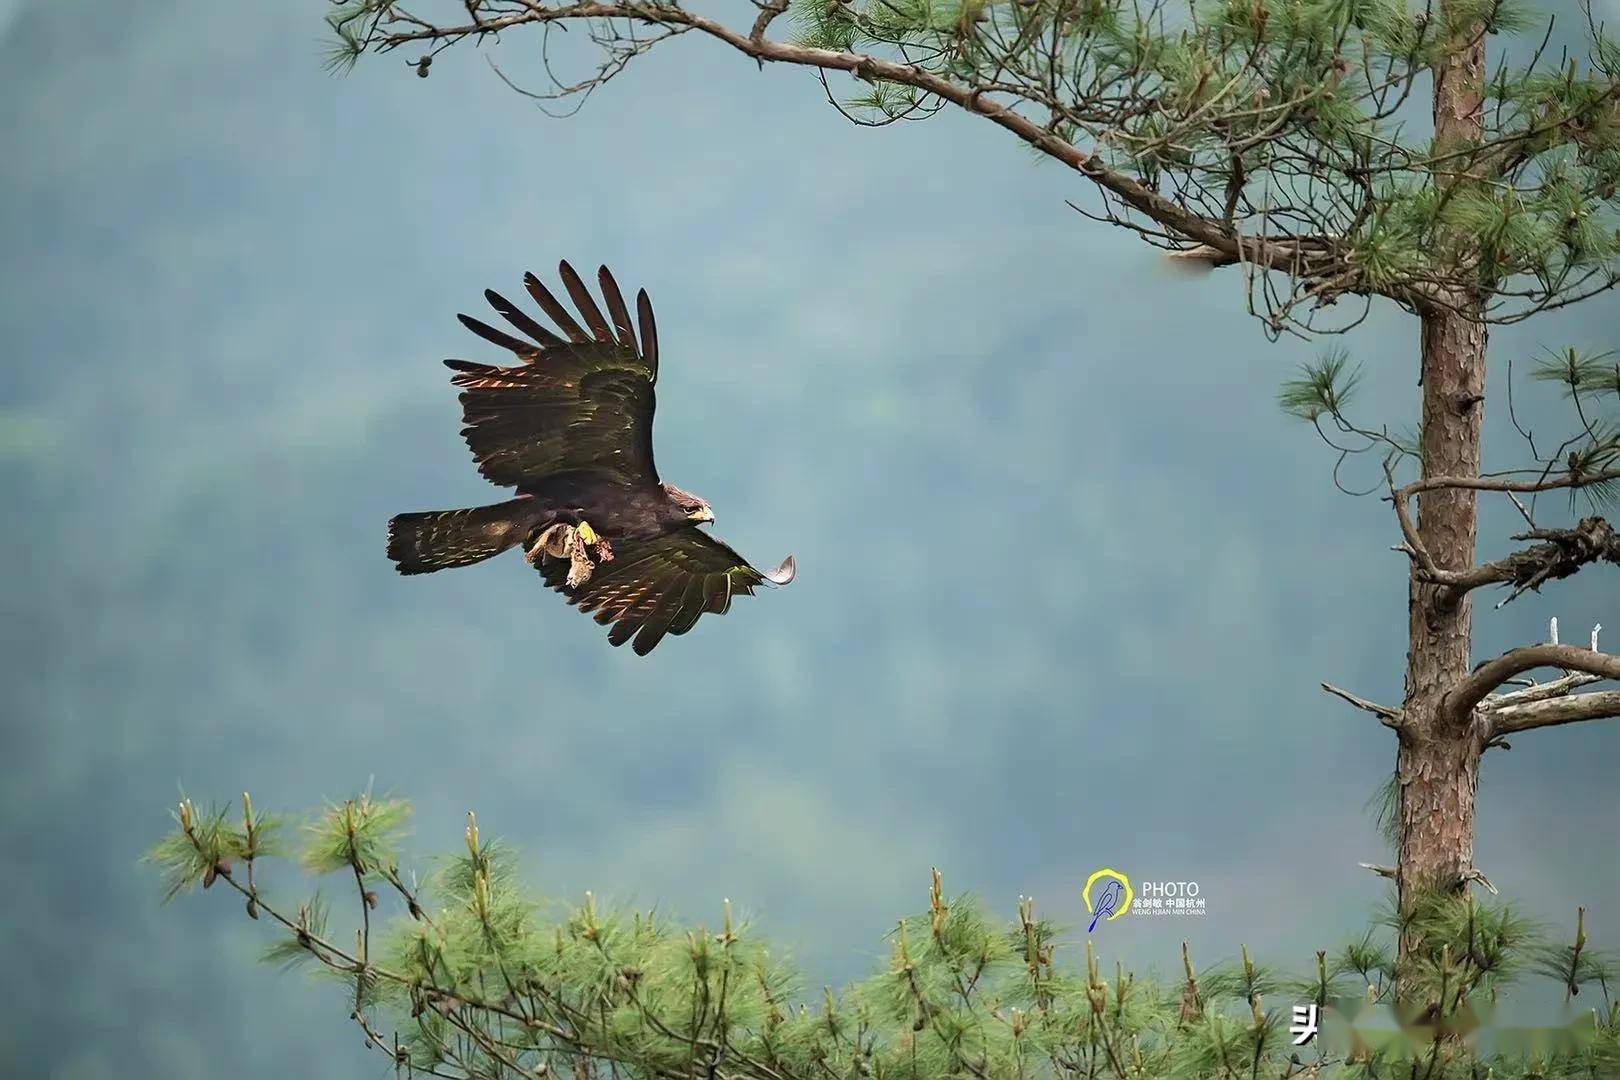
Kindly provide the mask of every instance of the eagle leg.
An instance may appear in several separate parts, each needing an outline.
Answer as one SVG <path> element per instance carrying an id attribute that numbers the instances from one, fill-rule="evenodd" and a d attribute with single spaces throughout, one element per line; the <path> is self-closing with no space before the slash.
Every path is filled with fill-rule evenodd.
<path id="1" fill-rule="evenodd" d="M 588 581 L 596 566 L 612 560 L 614 556 L 610 542 L 594 530 L 587 522 L 582 521 L 577 525 L 557 522 L 538 533 L 526 548 L 526 559 L 538 567 L 544 558 L 569 559 L 570 566 L 566 581 L 567 588 L 576 588 Z"/>
<path id="2" fill-rule="evenodd" d="M 572 527 L 558 522 L 539 532 L 526 548 L 526 558 L 530 563 L 538 566 L 544 555 L 559 558 L 567 557 L 573 534 Z"/>
<path id="3" fill-rule="evenodd" d="M 565 582 L 569 588 L 576 588 L 589 580 L 594 568 L 587 547 L 577 531 L 571 538 L 568 555 L 571 565 Z"/>
<path id="4" fill-rule="evenodd" d="M 538 566 L 545 553 L 547 539 L 544 532 L 533 540 L 530 544 L 525 547 L 525 558 L 530 564 Z"/>

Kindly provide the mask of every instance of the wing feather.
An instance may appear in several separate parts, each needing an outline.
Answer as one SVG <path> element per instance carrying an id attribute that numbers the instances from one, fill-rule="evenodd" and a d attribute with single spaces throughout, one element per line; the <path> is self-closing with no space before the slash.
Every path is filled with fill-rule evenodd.
<path id="1" fill-rule="evenodd" d="M 525 277 L 525 287 L 565 336 L 559 336 L 491 289 L 484 294 L 496 312 L 533 341 L 525 341 L 470 316 L 458 316 L 463 324 L 483 339 L 512 353 L 521 366 L 498 367 L 457 360 L 445 362 L 456 372 L 451 381 L 462 390 L 463 434 L 483 475 L 492 482 L 530 494 L 542 488 L 548 478 L 559 473 L 591 473 L 627 487 L 658 484 L 652 448 L 655 366 L 639 349 L 618 285 L 604 267 L 599 276 L 607 303 L 622 331 L 615 336 L 576 273 L 564 262 L 564 284 L 592 333 L 586 331 L 532 274 Z M 643 323 L 650 321 L 650 309 L 643 313 Z"/>
<path id="2" fill-rule="evenodd" d="M 513 337 L 500 330 L 466 314 L 458 314 L 457 318 L 465 327 L 487 341 L 511 352 L 531 363 L 540 356 L 540 350 L 537 346 Z"/>
<path id="3" fill-rule="evenodd" d="M 641 353 L 651 372 L 651 377 L 656 381 L 659 364 L 658 334 L 649 295 L 642 289 L 637 294 L 637 307 L 641 338 Z"/>
<path id="4" fill-rule="evenodd" d="M 570 341 L 577 343 L 585 343 L 591 340 L 570 314 L 565 306 L 558 301 L 532 272 L 526 273 L 523 280 L 526 289 L 541 307 L 544 312 L 560 328 Z"/>
<path id="5" fill-rule="evenodd" d="M 612 646 L 620 648 L 638 630 L 638 624 L 629 620 L 624 620 L 614 624 L 610 629 L 608 639 Z"/>
<path id="6" fill-rule="evenodd" d="M 704 611 L 716 614 L 725 614 L 730 607 L 731 587 L 730 575 L 714 575 L 705 578 Z"/>
<path id="7" fill-rule="evenodd" d="M 614 337 L 605 319 L 590 293 L 577 273 L 567 261 L 562 261 L 559 265 L 559 273 L 567 290 L 577 309 L 594 334 L 597 341 L 604 343 L 614 343 Z"/>
<path id="8" fill-rule="evenodd" d="M 539 567 L 547 585 L 566 596 L 569 603 L 594 616 L 596 623 L 610 626 L 609 641 L 616 646 L 631 640 L 638 655 L 650 652 L 665 636 L 685 634 L 704 613 L 724 614 L 736 595 L 751 595 L 758 586 L 792 578 L 782 570 L 765 573 L 752 566 L 734 549 L 694 525 L 649 541 L 616 541 L 614 561 L 599 566 L 589 579 L 571 590 L 567 585 L 568 561 L 544 559 Z"/>
<path id="9" fill-rule="evenodd" d="M 687 632 L 704 612 L 705 575 L 692 575 L 682 596 L 678 613 L 671 623 L 669 630 L 671 636 L 680 636 Z"/>
<path id="10" fill-rule="evenodd" d="M 696 576 L 677 571 L 667 575 L 660 584 L 665 585 L 653 609 L 643 622 L 633 641 L 633 650 L 639 655 L 646 655 L 665 635 L 679 614 L 683 597 L 690 582 Z"/>
<path id="11" fill-rule="evenodd" d="M 639 347 L 636 340 L 634 326 L 630 318 L 622 293 L 608 268 L 604 265 L 599 268 L 598 281 L 610 315 L 613 321 L 616 338 L 621 346 L 639 353 Z"/>
<path id="12" fill-rule="evenodd" d="M 548 347 L 562 345 L 565 341 L 547 329 L 500 294 L 490 289 L 486 289 L 484 294 L 486 299 L 497 312 L 518 330 L 528 336 L 538 345 Z"/>

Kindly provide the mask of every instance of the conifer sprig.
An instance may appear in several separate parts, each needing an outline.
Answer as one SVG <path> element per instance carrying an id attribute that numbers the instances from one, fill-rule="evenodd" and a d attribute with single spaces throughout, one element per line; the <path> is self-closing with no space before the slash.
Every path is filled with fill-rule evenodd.
<path id="1" fill-rule="evenodd" d="M 970 896 L 947 896 L 940 871 L 931 872 L 926 910 L 896 921 L 886 967 L 845 991 L 808 994 L 794 971 L 723 900 L 713 929 L 683 926 L 657 913 L 606 907 L 590 894 L 555 918 L 523 885 L 510 848 L 485 836 L 470 814 L 462 846 L 416 889 L 406 886 L 395 861 L 406 804 L 364 796 L 327 806 L 302 833 L 302 850 L 285 853 L 266 842 L 271 830 L 246 799 L 240 828 L 232 814 L 180 805 L 176 829 L 151 850 L 170 894 L 224 880 L 279 934 L 265 954 L 270 963 L 307 965 L 344 986 L 346 1007 L 371 1047 L 405 1076 L 518 1078 L 555 1075 L 794 1080 L 831 1077 L 1149 1080 L 1326 1077 L 1434 1077 L 1597 1077 L 1620 1060 L 1620 1029 L 1609 994 L 1613 963 L 1588 942 L 1583 910 L 1572 943 L 1554 943 L 1509 909 L 1439 896 L 1402 918 L 1390 912 L 1383 927 L 1333 953 L 1319 952 L 1308 975 L 1284 976 L 1240 948 L 1239 960 L 1198 971 L 1185 948 L 1183 978 L 1164 984 L 1103 963 L 1089 938 L 1077 957 L 1068 929 L 1037 916 L 1033 900 L 1021 899 L 1015 920 L 1003 923 Z M 1552 980 L 1567 1000 L 1590 1008 L 1581 1039 L 1534 1059 L 1476 1055 L 1463 1037 L 1503 993 L 1531 973 Z M 1393 1042 L 1335 1058 L 1322 1044 L 1295 1047 L 1289 1029 L 1292 1006 L 1308 1002 L 1352 1019 L 1368 1004 L 1391 1004 L 1395 972 L 1385 935 L 1416 930 L 1422 947 L 1405 960 L 1407 1029 Z M 236 867 L 276 851 L 358 890 L 354 945 L 342 945 L 332 909 L 319 895 L 290 909 L 271 903 Z M 375 874 L 400 882 L 374 948 L 368 944 L 370 912 L 382 906 L 366 885 Z"/>

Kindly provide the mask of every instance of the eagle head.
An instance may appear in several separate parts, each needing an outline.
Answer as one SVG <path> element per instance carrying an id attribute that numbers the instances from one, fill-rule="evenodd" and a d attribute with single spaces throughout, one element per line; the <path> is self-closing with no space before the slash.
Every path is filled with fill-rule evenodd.
<path id="1" fill-rule="evenodd" d="M 662 485 L 671 502 L 684 513 L 686 520 L 696 523 L 712 523 L 715 519 L 711 508 L 707 502 L 668 483 Z"/>

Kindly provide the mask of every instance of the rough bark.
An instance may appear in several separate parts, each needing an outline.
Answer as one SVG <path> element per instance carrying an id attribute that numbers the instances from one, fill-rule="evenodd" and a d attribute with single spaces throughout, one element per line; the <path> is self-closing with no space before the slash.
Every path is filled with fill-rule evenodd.
<path id="1" fill-rule="evenodd" d="M 1405 697 L 1397 763 L 1400 834 L 1397 879 L 1401 908 L 1407 912 L 1424 892 L 1462 888 L 1472 870 L 1475 799 L 1483 740 L 1471 717 L 1455 718 L 1443 708 L 1445 694 L 1470 672 L 1471 602 L 1467 593 L 1426 582 L 1414 563 L 1409 595 L 1409 647 Z M 1422 429 L 1420 445 L 1423 476 L 1475 477 L 1479 474 L 1484 397 L 1486 330 L 1479 318 L 1479 297 L 1460 291 L 1422 313 Z M 1454 146 L 1480 139 L 1484 53 L 1481 34 L 1471 28 L 1460 32 L 1448 57 L 1435 71 L 1434 120 L 1437 144 Z M 1476 492 L 1443 488 L 1419 495 L 1417 533 L 1436 564 L 1444 570 L 1466 570 L 1473 565 L 1477 535 Z M 1450 239 L 1459 267 L 1471 263 L 1466 237 Z M 1440 183 L 1467 183 L 1466 177 L 1448 177 Z M 1403 955 L 1415 944 L 1402 938 Z"/>
<path id="2" fill-rule="evenodd" d="M 1399 882 L 1403 906 L 1420 891 L 1456 887 L 1471 868 L 1475 792 L 1483 740 L 1472 722 L 1451 717 L 1443 707 L 1445 694 L 1469 674 L 1472 602 L 1467 594 L 1423 581 L 1415 565 L 1409 592 L 1409 654 L 1397 770 L 1400 798 Z M 1423 318 L 1424 407 L 1421 447 L 1425 475 L 1476 476 L 1479 471 L 1485 339 L 1484 326 L 1456 312 L 1434 312 Z M 1464 490 L 1439 490 L 1419 495 L 1418 533 L 1435 561 L 1443 569 L 1464 570 L 1472 564 L 1477 534 L 1476 493 Z"/>

